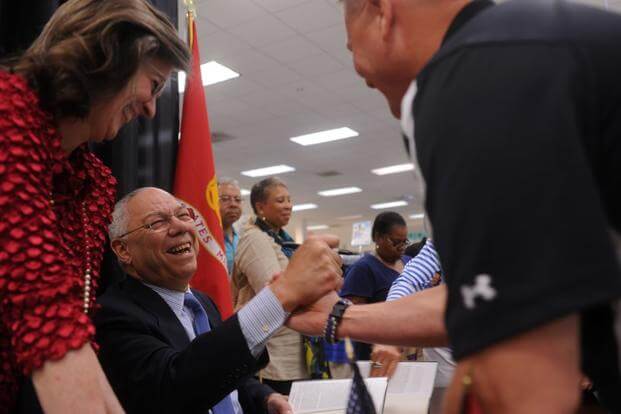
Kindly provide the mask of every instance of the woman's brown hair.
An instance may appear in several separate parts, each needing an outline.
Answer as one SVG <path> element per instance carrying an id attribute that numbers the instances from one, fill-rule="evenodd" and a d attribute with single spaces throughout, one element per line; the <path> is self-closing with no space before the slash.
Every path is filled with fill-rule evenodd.
<path id="1" fill-rule="evenodd" d="M 57 117 L 86 117 L 93 102 L 112 96 L 122 90 L 137 71 L 140 65 L 154 58 L 169 64 L 178 69 L 187 70 L 191 56 L 187 47 L 179 37 L 175 28 L 166 16 L 145 0 L 69 0 L 58 8 L 39 36 L 23 55 L 12 66 L 12 70 L 24 76 L 40 98 L 42 106 Z"/>

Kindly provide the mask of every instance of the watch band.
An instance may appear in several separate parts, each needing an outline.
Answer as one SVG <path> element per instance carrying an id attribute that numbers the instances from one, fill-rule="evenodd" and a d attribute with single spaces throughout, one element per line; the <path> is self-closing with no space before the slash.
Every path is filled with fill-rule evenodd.
<path id="1" fill-rule="evenodd" d="M 347 299 L 341 298 L 334 305 L 328 317 L 324 331 L 324 337 L 327 342 L 331 344 L 337 343 L 336 332 L 339 325 L 343 317 L 345 310 L 353 303 Z"/>

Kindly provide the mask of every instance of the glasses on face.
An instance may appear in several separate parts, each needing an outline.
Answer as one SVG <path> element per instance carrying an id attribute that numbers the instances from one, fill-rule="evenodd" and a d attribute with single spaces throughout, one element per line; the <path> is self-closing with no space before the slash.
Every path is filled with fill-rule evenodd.
<path id="1" fill-rule="evenodd" d="M 185 208 L 172 215 L 163 213 L 157 213 L 154 217 L 150 218 L 148 222 L 121 235 L 119 238 L 122 238 L 142 229 L 149 230 L 155 232 L 163 232 L 169 230 L 173 221 L 173 217 L 182 222 L 187 223 L 193 222 L 195 217 L 194 213 L 191 209 Z"/>
<path id="2" fill-rule="evenodd" d="M 219 197 L 219 199 L 222 203 L 226 203 L 235 202 L 241 204 L 242 200 L 241 196 L 235 196 L 223 195 Z"/>
<path id="3" fill-rule="evenodd" d="M 164 90 L 166 83 L 166 78 L 162 81 L 152 80 L 151 94 L 152 98 L 152 99 L 156 99 L 160 97 L 162 94 Z"/>
<path id="4" fill-rule="evenodd" d="M 402 248 L 407 246 L 410 242 L 407 238 L 405 239 L 400 240 L 396 240 L 390 237 L 387 237 L 389 241 L 390 241 L 394 248 Z"/>

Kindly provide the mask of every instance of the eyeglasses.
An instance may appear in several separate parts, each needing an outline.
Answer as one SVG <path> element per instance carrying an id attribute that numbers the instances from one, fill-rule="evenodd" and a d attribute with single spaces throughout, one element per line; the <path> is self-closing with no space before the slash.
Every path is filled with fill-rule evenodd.
<path id="1" fill-rule="evenodd" d="M 219 197 L 220 201 L 224 203 L 227 203 L 235 201 L 237 203 L 241 203 L 242 201 L 242 200 L 241 196 L 232 196 L 224 195 Z"/>
<path id="2" fill-rule="evenodd" d="M 410 242 L 407 238 L 402 240 L 395 240 L 390 237 L 387 237 L 393 246 L 393 247 L 398 248 L 407 246 Z"/>
<path id="3" fill-rule="evenodd" d="M 193 222 L 195 217 L 194 212 L 190 209 L 185 208 L 173 215 L 161 213 L 157 213 L 157 218 L 154 218 L 149 222 L 133 229 L 119 236 L 118 238 L 122 238 L 139 230 L 144 229 L 156 232 L 163 232 L 168 230 L 171 226 L 174 217 L 180 221 L 186 223 Z"/>
<path id="4" fill-rule="evenodd" d="M 166 83 L 166 79 L 160 82 L 153 80 L 152 82 L 151 95 L 153 99 L 155 99 L 159 98 L 162 94 L 164 90 Z"/>

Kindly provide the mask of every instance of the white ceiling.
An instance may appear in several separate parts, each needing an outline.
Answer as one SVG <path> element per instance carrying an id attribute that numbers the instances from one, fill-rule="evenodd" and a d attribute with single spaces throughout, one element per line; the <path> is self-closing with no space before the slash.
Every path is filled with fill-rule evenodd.
<path id="1" fill-rule="evenodd" d="M 319 209 L 294 213 L 290 228 L 314 224 L 327 224 L 348 243 L 352 220 L 339 220 L 338 217 L 360 214 L 370 221 L 378 212 L 369 208 L 371 204 L 405 198 L 411 199 L 409 206 L 393 209 L 405 216 L 422 211 L 419 183 L 414 181 L 411 172 L 376 177 L 369 172 L 373 168 L 408 162 L 404 151 L 398 122 L 390 114 L 384 99 L 377 91 L 370 90 L 354 72 L 350 55 L 345 46 L 346 40 L 341 5 L 335 0 L 194 0 L 197 7 L 197 26 L 202 63 L 215 60 L 242 74 L 238 78 L 205 88 L 212 133 L 226 133 L 234 138 L 213 144 L 218 176 L 229 176 L 239 180 L 243 188 L 249 189 L 256 180 L 240 175 L 240 171 L 279 164 L 287 164 L 295 167 L 298 171 L 280 175 L 287 183 L 295 203 L 316 203 Z M 290 137 L 344 126 L 352 128 L 360 133 L 360 137 L 305 148 L 289 141 Z M 318 196 L 317 191 L 346 186 L 357 186 L 363 189 L 363 193 L 327 198 Z M 621 11 L 621 0 L 608 0 L 610 8 Z M 318 173 L 331 170 L 339 171 L 340 175 L 322 178 Z M 420 230 L 421 224 L 421 220 L 408 222 L 412 230 Z M 580 2 L 603 6 L 606 0 L 584 0 Z M 180 21 L 184 22 L 184 6 L 179 0 Z M 181 23 L 181 32 L 185 36 L 185 23 Z"/>

